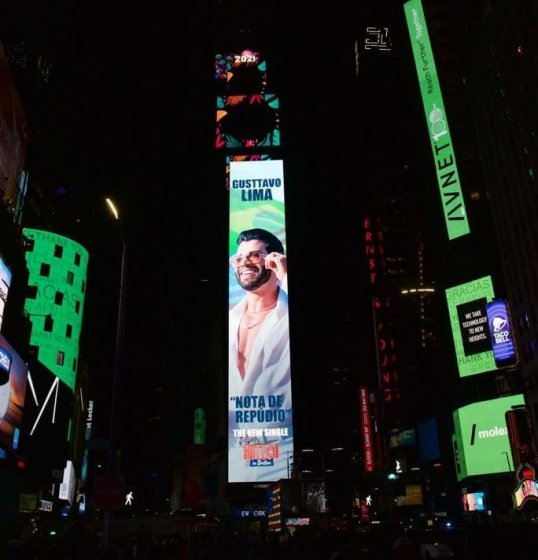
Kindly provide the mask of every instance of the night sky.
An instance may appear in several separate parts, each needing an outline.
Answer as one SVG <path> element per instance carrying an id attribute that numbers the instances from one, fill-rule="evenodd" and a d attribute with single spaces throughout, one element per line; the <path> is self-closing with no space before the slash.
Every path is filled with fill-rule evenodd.
<path id="1" fill-rule="evenodd" d="M 127 321 L 124 384 L 130 385 L 122 410 L 135 414 L 144 388 L 144 378 L 173 359 L 174 352 L 185 356 L 192 347 L 173 333 L 188 331 L 190 325 L 216 320 L 226 324 L 227 257 L 227 194 L 223 181 L 223 157 L 214 150 L 214 117 L 213 60 L 215 52 L 252 46 L 247 39 L 237 44 L 228 32 L 238 21 L 229 22 L 212 5 L 195 2 L 172 8 L 166 3 L 95 3 L 80 5 L 56 0 L 45 5 L 35 2 L 11 2 L 1 31 L 10 38 L 21 36 L 30 50 L 47 54 L 53 62 L 52 78 L 44 95 L 52 123 L 40 130 L 34 141 L 35 149 L 48 151 L 45 173 L 51 188 L 63 186 L 66 192 L 56 202 L 69 212 L 91 254 L 82 349 L 90 365 L 95 392 L 105 392 L 112 365 L 121 242 L 102 200 L 109 195 L 119 204 L 128 244 Z M 325 411 L 335 404 L 324 401 L 322 379 L 338 360 L 350 365 L 354 379 L 373 379 L 372 328 L 362 251 L 361 220 L 369 208 L 371 189 L 383 184 L 382 172 L 409 164 L 406 144 L 402 137 L 418 105 L 400 92 L 396 99 L 381 59 L 364 62 L 370 73 L 368 88 L 356 77 L 352 32 L 367 23 L 382 25 L 389 18 L 350 11 L 337 3 L 297 3 L 293 13 L 275 1 L 271 14 L 253 12 L 252 25 L 259 48 L 268 59 L 268 77 L 276 83 L 281 99 L 281 128 L 286 182 L 292 335 L 294 339 L 292 354 L 297 409 Z M 318 416 L 302 416 L 303 423 L 317 422 Z M 394 127 L 394 114 L 403 119 Z M 226 340 L 219 341 L 225 356 Z"/>

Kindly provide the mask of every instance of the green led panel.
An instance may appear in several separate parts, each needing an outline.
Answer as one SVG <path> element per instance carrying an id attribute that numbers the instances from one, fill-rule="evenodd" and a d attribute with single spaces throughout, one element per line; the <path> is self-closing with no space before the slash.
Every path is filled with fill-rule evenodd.
<path id="1" fill-rule="evenodd" d="M 461 377 L 492 371 L 497 369 L 494 358 L 487 328 L 487 317 L 485 308 L 486 302 L 492 301 L 495 296 L 491 276 L 486 276 L 473 281 L 446 289 L 446 296 L 459 373 Z"/>
<path id="2" fill-rule="evenodd" d="M 513 470 L 508 432 L 505 418 L 505 414 L 511 407 L 524 404 L 523 395 L 519 394 L 506 397 L 473 403 L 454 411 L 455 440 L 457 444 L 457 473 L 458 481 L 470 476 L 508 472 Z"/>
<path id="3" fill-rule="evenodd" d="M 26 260 L 29 271 L 29 292 L 35 291 L 25 302 L 25 310 L 33 324 L 30 343 L 38 348 L 38 360 L 71 389 L 74 389 L 78 364 L 79 342 L 83 313 L 88 260 L 88 253 L 85 248 L 70 239 L 50 232 L 25 228 L 24 235 L 33 242 L 33 248 L 26 252 Z M 53 321 L 48 320 L 47 315 L 51 317 Z"/>
<path id="4" fill-rule="evenodd" d="M 421 0 L 410 0 L 404 4 L 405 14 L 409 31 L 423 104 L 425 112 L 437 178 L 449 240 L 468 234 L 470 230 L 466 213 L 455 156 L 434 59 L 422 6 Z"/>

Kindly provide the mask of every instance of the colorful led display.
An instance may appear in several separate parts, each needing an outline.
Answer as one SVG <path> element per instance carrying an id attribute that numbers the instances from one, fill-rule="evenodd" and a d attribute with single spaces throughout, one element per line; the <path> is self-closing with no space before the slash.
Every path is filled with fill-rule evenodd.
<path id="1" fill-rule="evenodd" d="M 486 304 L 486 312 L 494 359 L 496 364 L 499 368 L 516 366 L 518 362 L 518 354 L 511 320 L 511 316 L 508 304 L 505 300 L 495 300 Z"/>
<path id="2" fill-rule="evenodd" d="M 26 253 L 26 260 L 29 271 L 29 288 L 34 290 L 33 297 L 26 297 L 25 310 L 32 324 L 30 344 L 38 348 L 38 360 L 71 389 L 74 389 L 77 370 L 80 336 L 84 304 L 88 253 L 82 246 L 65 237 L 50 232 L 26 228 L 23 233 L 31 242 L 32 247 Z"/>
<path id="3" fill-rule="evenodd" d="M 267 91 L 266 63 L 260 53 L 252 50 L 244 50 L 238 53 L 219 54 L 215 55 L 215 75 L 217 87 L 216 136 L 216 148 L 226 150 L 268 148 L 280 146 L 279 115 L 279 100 L 277 96 Z"/>
<path id="4" fill-rule="evenodd" d="M 472 493 L 464 493 L 462 496 L 462 502 L 464 511 L 468 512 L 471 511 L 485 511 L 485 499 L 484 492 L 476 492 Z"/>
<path id="5" fill-rule="evenodd" d="M 11 451 L 17 448 L 18 442 L 18 431 L 21 425 L 27 384 L 28 368 L 15 350 L 0 333 L 0 445 L 4 450 Z"/>
<path id="6" fill-rule="evenodd" d="M 459 373 L 461 377 L 472 375 L 495 370 L 496 366 L 489 338 L 486 310 L 486 303 L 494 298 L 494 291 L 491 276 L 486 276 L 473 281 L 446 289 L 446 296 Z"/>
<path id="7" fill-rule="evenodd" d="M 422 99 L 426 117 L 437 178 L 448 235 L 450 240 L 463 236 L 470 232 L 455 156 L 434 59 L 421 0 L 409 0 L 404 6 Z"/>
<path id="8" fill-rule="evenodd" d="M 505 413 L 514 406 L 522 405 L 524 401 L 522 394 L 510 396 L 486 401 L 476 402 L 456 410 L 453 415 L 454 420 L 457 455 L 457 479 L 461 480 L 469 476 L 508 472 L 514 468 L 510 460 L 511 454 L 508 430 L 505 419 Z"/>
<path id="9" fill-rule="evenodd" d="M 230 224 L 229 247 L 230 260 L 229 279 L 229 371 L 228 482 L 266 482 L 289 478 L 293 455 L 292 394 L 291 385 L 287 283 L 287 263 L 285 253 L 285 215 L 283 162 L 279 160 L 230 162 Z"/>
<path id="10" fill-rule="evenodd" d="M 0 257 L 0 330 L 1 330 L 5 306 L 7 301 L 9 290 L 11 283 L 12 275 L 11 271 L 8 267 L 4 261 L 2 257 Z"/>

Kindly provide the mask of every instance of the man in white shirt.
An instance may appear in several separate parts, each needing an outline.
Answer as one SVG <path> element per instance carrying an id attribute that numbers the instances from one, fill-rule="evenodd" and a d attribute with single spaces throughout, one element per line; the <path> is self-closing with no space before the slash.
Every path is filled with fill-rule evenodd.
<path id="1" fill-rule="evenodd" d="M 288 300 L 287 295 L 287 262 L 282 243 L 271 232 L 258 228 L 241 232 L 237 240 L 238 252 L 230 260 L 238 284 L 247 294 L 230 312 L 229 321 L 230 348 L 229 353 L 229 379 L 230 415 L 229 420 L 230 450 L 229 481 L 264 480 L 270 469 L 272 480 L 289 476 L 289 455 L 293 453 L 292 446 L 291 387 L 290 368 Z M 278 428 L 278 436 L 264 430 Z M 267 458 L 274 452 L 278 457 Z"/>

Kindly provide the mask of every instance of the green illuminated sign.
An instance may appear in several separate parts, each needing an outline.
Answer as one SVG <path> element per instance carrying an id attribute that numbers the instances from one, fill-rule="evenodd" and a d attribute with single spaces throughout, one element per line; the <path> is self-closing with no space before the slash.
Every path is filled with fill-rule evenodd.
<path id="1" fill-rule="evenodd" d="M 514 469 L 511 458 L 508 430 L 505 419 L 505 413 L 514 406 L 524 404 L 523 394 L 473 403 L 454 411 L 455 440 L 457 452 L 457 476 L 459 481 L 469 476 L 508 472 Z"/>
<path id="2" fill-rule="evenodd" d="M 25 310 L 32 324 L 30 344 L 38 347 L 38 360 L 71 389 L 74 389 L 78 363 L 79 345 L 84 303 L 88 257 L 88 252 L 80 245 L 67 238 L 50 232 L 26 228 L 23 235 L 33 242 L 33 247 L 26 252 L 26 260 L 29 271 L 29 287 L 35 289 L 34 297 L 26 297 Z"/>
<path id="3" fill-rule="evenodd" d="M 491 276 L 487 276 L 470 282 L 446 289 L 446 295 L 459 373 L 461 377 L 497 370 L 490 343 L 485 304 L 495 298 Z"/>
<path id="4" fill-rule="evenodd" d="M 404 6 L 415 62 L 426 117 L 432 149 L 448 235 L 451 240 L 470 233 L 456 162 L 437 73 L 421 2 L 420 0 L 409 0 Z"/>

